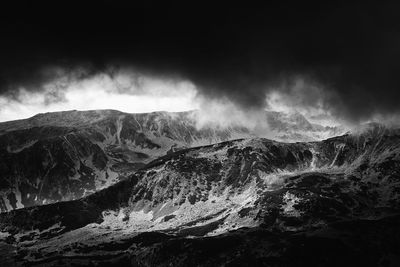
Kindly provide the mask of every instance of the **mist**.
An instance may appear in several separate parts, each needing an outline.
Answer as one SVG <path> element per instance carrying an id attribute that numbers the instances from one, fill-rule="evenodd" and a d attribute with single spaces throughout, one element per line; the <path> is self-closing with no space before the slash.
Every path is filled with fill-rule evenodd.
<path id="1" fill-rule="evenodd" d="M 225 128 L 230 127 L 245 127 L 250 129 L 259 136 L 269 137 L 269 126 L 265 116 L 265 111 L 278 112 L 285 114 L 302 114 L 308 121 L 324 126 L 339 126 L 355 129 L 364 123 L 378 121 L 390 126 L 397 125 L 398 116 L 394 114 L 389 115 L 376 113 L 362 120 L 348 120 L 337 108 L 345 105 L 338 94 L 321 83 L 302 75 L 288 76 L 273 84 L 265 84 L 258 88 L 258 101 L 262 104 L 246 106 L 235 100 L 237 96 L 208 94 L 209 90 L 189 79 L 182 76 L 147 71 L 132 67 L 117 67 L 109 65 L 105 70 L 99 72 L 82 66 L 76 68 L 48 67 L 40 71 L 46 78 L 34 83 L 23 83 L 9 92 L 0 94 L 0 121 L 6 121 L 26 118 L 42 113 L 69 110 L 88 110 L 111 109 L 129 113 L 144 113 L 158 111 L 179 112 L 183 111 L 196 110 L 194 118 L 199 129 L 208 126 Z M 330 104 L 335 101 L 335 105 Z"/>

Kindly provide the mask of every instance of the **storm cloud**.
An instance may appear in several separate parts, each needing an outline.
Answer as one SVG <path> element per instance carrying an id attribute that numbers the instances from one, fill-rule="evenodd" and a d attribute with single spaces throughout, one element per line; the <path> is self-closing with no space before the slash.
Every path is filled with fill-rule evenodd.
<path id="1" fill-rule="evenodd" d="M 16 5 L 7 7 L 1 20 L 2 47 L 0 53 L 0 94 L 18 99 L 18 88 L 22 87 L 29 91 L 42 91 L 45 83 L 72 72 L 82 79 L 103 73 L 112 74 L 112 70 L 127 70 L 134 69 L 153 76 L 187 80 L 193 83 L 201 96 L 207 99 L 227 99 L 243 109 L 254 110 L 266 107 L 266 97 L 277 94 L 289 105 L 313 109 L 323 109 L 342 119 L 355 122 L 368 119 L 374 116 L 396 116 L 400 111 L 400 21 L 399 17 L 400 5 L 394 2 L 383 2 L 378 5 L 346 2 L 331 4 L 300 3 L 294 4 L 284 1 L 271 5 L 232 4 L 198 4 L 177 2 L 160 5 L 152 1 L 136 5 L 130 5 L 113 1 L 90 1 L 83 4 L 76 1 L 62 1 L 56 6 L 49 2 L 32 3 L 21 1 Z M 49 94 L 48 101 L 62 101 L 62 87 Z"/>

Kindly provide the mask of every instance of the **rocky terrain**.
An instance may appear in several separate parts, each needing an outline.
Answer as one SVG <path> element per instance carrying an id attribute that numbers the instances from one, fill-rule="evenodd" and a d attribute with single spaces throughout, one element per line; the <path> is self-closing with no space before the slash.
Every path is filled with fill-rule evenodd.
<path id="1" fill-rule="evenodd" d="M 1 246 L 1 265 L 77 266 L 81 265 L 106 266 L 189 266 L 261 266 L 397 266 L 400 262 L 400 132 L 376 126 L 357 134 L 349 134 L 317 142 L 282 143 L 261 138 L 241 139 L 204 146 L 179 150 L 151 161 L 125 179 L 109 187 L 81 199 L 16 210 L 0 214 Z"/>
<path id="2" fill-rule="evenodd" d="M 80 198 L 110 185 L 125 178 L 148 162 L 158 157 L 183 148 L 236 138 L 242 134 L 248 134 L 242 129 L 226 129 L 222 130 L 206 128 L 198 130 L 188 113 L 169 114 L 165 112 L 145 114 L 129 114 L 110 110 L 81 112 L 75 111 L 41 114 L 26 120 L 8 122 L 0 124 L 0 210 L 5 211 L 18 208 Z"/>
<path id="3" fill-rule="evenodd" d="M 128 114 L 113 110 L 97 110 L 93 111 L 70 111 L 40 114 L 28 119 L 0 123 L 0 212 L 19 208 L 77 199 L 107 187 L 127 177 L 154 159 L 181 149 L 245 137 L 255 137 L 250 129 L 238 126 L 222 128 L 214 125 L 205 126 L 199 129 L 196 124 L 196 111 L 182 112 L 178 113 L 158 112 L 142 114 Z M 288 129 L 309 134 L 306 139 L 318 138 L 319 134 L 334 135 L 339 129 L 310 124 L 302 115 L 289 116 L 271 112 L 266 114 L 266 119 L 277 133 L 291 133 Z"/>

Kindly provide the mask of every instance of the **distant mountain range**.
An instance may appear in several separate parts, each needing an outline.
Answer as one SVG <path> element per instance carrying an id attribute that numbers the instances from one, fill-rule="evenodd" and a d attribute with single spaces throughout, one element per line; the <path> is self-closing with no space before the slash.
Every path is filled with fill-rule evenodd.
<path id="1" fill-rule="evenodd" d="M 149 162 L 159 157 L 184 148 L 206 145 L 241 138 L 257 137 L 257 133 L 243 126 L 222 127 L 214 125 L 198 127 L 196 121 L 197 111 L 181 112 L 177 113 L 159 112 L 140 114 L 130 114 L 112 110 L 95 110 L 91 111 L 69 111 L 40 114 L 27 119 L 0 123 L 0 212 L 19 208 L 77 199 L 107 187 L 129 176 Z M 286 114 L 266 111 L 265 119 L 269 126 L 268 134 L 278 140 L 295 141 L 309 141 L 337 135 L 344 130 L 337 127 L 325 127 L 311 123 L 301 114 Z"/>

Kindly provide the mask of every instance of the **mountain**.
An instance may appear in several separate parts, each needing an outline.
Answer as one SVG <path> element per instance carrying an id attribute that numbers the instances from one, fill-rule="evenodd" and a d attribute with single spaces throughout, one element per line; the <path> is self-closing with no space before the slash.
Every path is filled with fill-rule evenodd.
<path id="1" fill-rule="evenodd" d="M 28 119 L 0 123 L 0 212 L 19 208 L 77 199 L 107 187 L 125 178 L 156 158 L 181 149 L 245 137 L 257 136 L 250 129 L 239 126 L 223 128 L 215 125 L 207 125 L 201 128 L 196 127 L 196 111 L 174 113 L 162 112 L 139 114 L 130 114 L 112 110 L 96 110 L 92 111 L 70 111 L 40 114 Z M 274 116 L 272 127 L 278 132 L 288 134 L 301 129 L 313 135 L 321 131 L 314 125 L 308 124 L 300 114 L 295 119 L 266 112 L 266 121 Z M 337 133 L 330 129 L 326 132 Z"/>
<path id="2" fill-rule="evenodd" d="M 74 111 L 40 114 L 26 120 L 7 122 L 0 124 L 0 175 L 1 179 L 0 188 L 0 211 L 67 200 L 76 199 L 106 187 L 126 177 L 157 157 L 182 148 L 236 138 L 242 134 L 247 134 L 246 130 L 241 128 L 213 129 L 209 128 L 197 129 L 190 112 L 178 113 L 159 112 L 144 114 L 129 114 L 111 110 L 100 111 Z"/>
<path id="3" fill-rule="evenodd" d="M 331 137 L 340 135 L 344 133 L 345 129 L 341 126 L 324 126 L 315 123 L 311 123 L 305 116 L 298 112 L 288 112 L 290 113 L 271 111 L 266 111 L 266 120 L 268 124 L 270 133 L 270 137 L 275 140 L 286 142 L 311 141 L 320 140 L 326 139 Z"/>
<path id="4" fill-rule="evenodd" d="M 345 135 L 318 142 L 283 143 L 261 138 L 233 140 L 211 145 L 180 150 L 154 160 L 124 180 L 82 199 L 11 211 L 0 215 L 0 227 L 2 238 L 2 263 L 42 265 L 87 265 L 108 266 L 112 265 L 153 266 L 213 266 L 230 265 L 253 266 L 396 266 L 400 261 L 400 223 L 400 131 L 376 126 L 361 133 Z"/>

